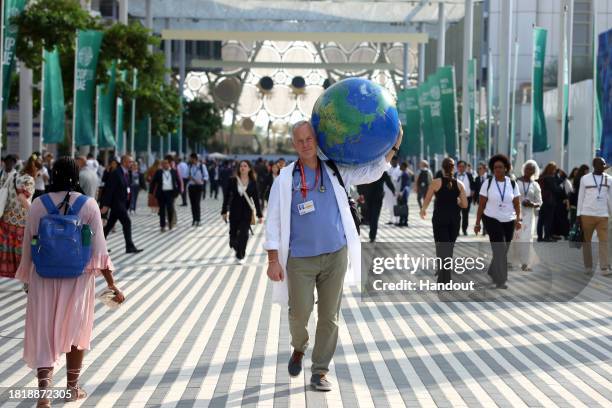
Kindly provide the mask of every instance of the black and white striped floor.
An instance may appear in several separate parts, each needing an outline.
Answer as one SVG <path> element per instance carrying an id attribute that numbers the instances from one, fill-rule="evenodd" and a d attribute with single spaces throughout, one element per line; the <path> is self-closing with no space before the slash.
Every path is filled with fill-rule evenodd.
<path id="1" fill-rule="evenodd" d="M 146 251 L 137 255 L 125 255 L 120 225 L 110 239 L 117 282 L 129 300 L 114 312 L 98 303 L 91 351 L 86 354 L 81 381 L 90 397 L 73 405 L 108 407 L 245 406 L 276 407 L 500 407 L 612 407 L 612 302 L 531 303 L 521 296 L 519 284 L 509 292 L 517 296 L 499 302 L 363 303 L 357 289 L 345 292 L 337 351 L 329 374 L 336 387 L 329 393 L 314 393 L 309 387 L 309 360 L 301 377 L 289 378 L 286 367 L 291 352 L 286 309 L 271 304 L 271 288 L 265 275 L 266 255 L 262 248 L 263 226 L 256 226 L 249 244 L 246 265 L 236 265 L 227 241 L 228 227 L 220 218 L 220 201 L 206 199 L 203 203 L 203 226 L 192 229 L 189 208 L 179 206 L 178 229 L 160 234 L 157 219 L 143 206 L 133 218 L 135 243 Z M 0 283 L 0 406 L 31 406 L 32 402 L 6 402 L 8 389 L 36 385 L 34 374 L 21 359 L 26 298 L 16 282 L 3 279 Z M 417 219 L 416 203 L 411 204 L 410 229 L 381 225 L 379 241 L 431 242 L 431 223 Z M 612 278 L 594 276 L 593 287 L 601 292 L 612 294 Z M 56 371 L 54 384 L 65 385 L 64 360 Z M 100 278 L 99 291 L 105 286 Z M 309 322 L 313 333 L 315 321 Z"/>

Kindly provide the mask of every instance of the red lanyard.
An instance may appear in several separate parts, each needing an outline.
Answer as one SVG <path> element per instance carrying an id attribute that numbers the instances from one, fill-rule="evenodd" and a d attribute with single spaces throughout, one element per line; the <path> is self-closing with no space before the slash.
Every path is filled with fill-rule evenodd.
<path id="1" fill-rule="evenodd" d="M 301 182 L 301 190 L 302 196 L 305 200 L 306 199 L 308 190 L 309 190 L 307 185 L 306 183 L 306 179 L 304 169 L 302 164 L 298 160 L 298 165 L 300 170 Z M 320 170 L 320 164 L 318 160 L 317 161 L 317 166 L 314 185 L 313 188 L 314 189 L 318 183 Z"/>

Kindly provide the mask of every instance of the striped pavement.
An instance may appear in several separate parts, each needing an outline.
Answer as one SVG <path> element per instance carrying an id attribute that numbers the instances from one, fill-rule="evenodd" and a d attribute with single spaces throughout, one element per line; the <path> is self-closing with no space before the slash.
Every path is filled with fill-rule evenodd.
<path id="1" fill-rule="evenodd" d="M 612 303 L 600 302 L 529 302 L 521 290 L 529 284 L 529 278 L 511 271 L 510 296 L 498 302 L 363 303 L 356 288 L 344 292 L 338 345 L 329 376 L 336 386 L 330 393 L 313 392 L 308 385 L 310 360 L 307 352 L 304 373 L 297 378 L 289 378 L 286 367 L 291 351 L 286 308 L 271 304 L 271 287 L 265 275 L 266 254 L 262 247 L 264 227 L 257 225 L 249 242 L 246 265 L 235 265 L 228 243 L 228 226 L 220 219 L 220 202 L 206 198 L 203 204 L 203 226 L 192 229 L 189 208 L 178 207 L 178 229 L 160 234 L 156 217 L 142 206 L 133 218 L 134 242 L 146 251 L 137 255 L 125 255 L 120 225 L 108 240 L 116 270 L 117 283 L 127 296 L 127 302 L 115 311 L 97 303 L 92 348 L 85 356 L 81 382 L 90 397 L 71 406 L 126 407 L 384 407 L 612 407 Z M 7 389 L 36 386 L 34 374 L 21 359 L 26 298 L 16 282 L 5 280 L 0 281 L 0 406 L 32 407 L 31 401 L 7 402 Z M 383 214 L 378 241 L 431 242 L 431 222 L 417 219 L 416 203 L 412 203 L 409 229 L 384 225 L 388 215 Z M 590 288 L 611 296 L 612 278 L 594 276 Z M 61 360 L 53 382 L 61 386 L 65 384 L 65 359 Z M 309 324 L 311 334 L 316 324 L 314 315 Z M 102 279 L 98 280 L 98 292 L 105 287 Z"/>

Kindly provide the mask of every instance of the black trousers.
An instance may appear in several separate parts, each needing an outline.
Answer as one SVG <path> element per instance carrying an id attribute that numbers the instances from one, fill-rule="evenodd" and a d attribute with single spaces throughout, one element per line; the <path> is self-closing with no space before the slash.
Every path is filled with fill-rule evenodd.
<path id="1" fill-rule="evenodd" d="M 454 245 L 459 234 L 460 219 L 458 215 L 448 214 L 443 215 L 435 213 L 432 219 L 433 232 L 436 249 L 436 256 L 442 260 L 442 265 L 438 272 L 438 283 L 447 283 L 451 281 L 452 270 L 449 268 L 444 268 L 445 258 L 453 258 Z"/>
<path id="2" fill-rule="evenodd" d="M 118 221 L 121 223 L 123 231 L 124 238 L 126 246 L 126 250 L 134 249 L 135 246 L 132 240 L 131 221 L 126 208 L 123 207 L 111 208 L 107 223 L 104 229 L 104 233 L 105 239 Z"/>
<path id="3" fill-rule="evenodd" d="M 383 196 L 379 197 L 367 197 L 366 200 L 368 206 L 369 226 L 369 238 L 372 242 L 376 239 L 378 227 L 379 219 L 382 207 L 383 201 Z"/>
<path id="4" fill-rule="evenodd" d="M 468 204 L 468 205 L 465 209 L 461 208 L 461 228 L 463 233 L 466 234 L 467 232 L 469 220 L 469 214 L 471 205 L 471 201 L 469 197 L 467 200 Z"/>
<path id="5" fill-rule="evenodd" d="M 203 189 L 203 185 L 192 185 L 188 187 L 188 191 L 191 208 L 193 222 L 200 222 L 201 212 L 201 202 Z"/>
<path id="6" fill-rule="evenodd" d="M 174 192 L 170 190 L 171 191 L 162 191 L 160 195 L 157 196 L 159 207 L 160 227 L 165 227 L 166 223 L 166 214 L 169 224 L 171 228 L 172 226 L 171 220 L 174 215 Z"/>
<path id="7" fill-rule="evenodd" d="M 552 239 L 552 235 L 555 218 L 555 205 L 551 203 L 544 203 L 540 208 L 538 220 L 537 225 L 537 233 L 538 239 Z"/>
<path id="8" fill-rule="evenodd" d="M 419 206 L 419 209 L 423 208 L 422 207 L 422 201 L 425 197 L 426 196 L 426 192 L 423 193 L 419 192 L 417 194 L 417 202 Z"/>
<path id="9" fill-rule="evenodd" d="M 182 179 L 183 183 L 183 187 L 184 187 L 181 193 L 182 203 L 183 207 L 187 205 L 186 196 L 187 198 L 187 184 L 189 180 L 184 178 Z"/>
<path id="10" fill-rule="evenodd" d="M 211 180 L 210 183 L 210 196 L 212 199 L 213 195 L 216 200 L 218 198 L 219 182 L 216 180 Z"/>
<path id="11" fill-rule="evenodd" d="M 492 248 L 493 256 L 488 272 L 496 285 L 501 285 L 506 283 L 508 270 L 507 259 L 508 250 L 513 237 L 515 226 L 515 221 L 501 222 L 499 220 L 483 215 L 483 221 L 487 229 Z"/>
<path id="12" fill-rule="evenodd" d="M 238 259 L 244 259 L 249 236 L 250 224 L 250 215 L 249 218 L 243 217 L 245 218 L 232 219 L 230 216 L 230 247 L 234 249 Z"/>

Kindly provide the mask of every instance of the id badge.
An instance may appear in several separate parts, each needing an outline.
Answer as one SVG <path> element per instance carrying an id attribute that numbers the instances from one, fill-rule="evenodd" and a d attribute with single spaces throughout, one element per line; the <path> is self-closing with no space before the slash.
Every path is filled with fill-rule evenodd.
<path id="1" fill-rule="evenodd" d="M 301 216 L 315 211 L 314 201 L 310 200 L 303 203 L 300 203 L 297 205 L 299 214 Z"/>
<path id="2" fill-rule="evenodd" d="M 501 210 L 505 210 L 507 206 L 507 204 L 505 203 L 500 203 L 499 205 L 499 209 Z"/>

